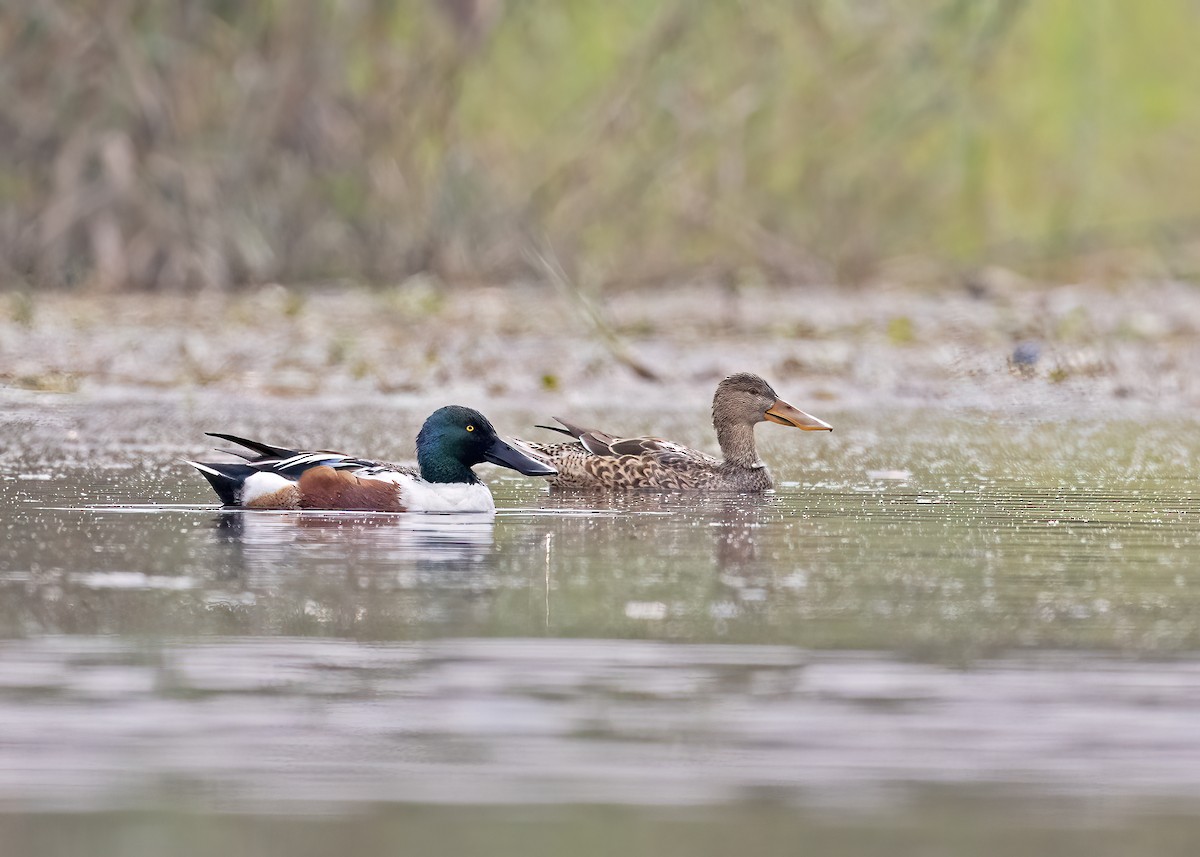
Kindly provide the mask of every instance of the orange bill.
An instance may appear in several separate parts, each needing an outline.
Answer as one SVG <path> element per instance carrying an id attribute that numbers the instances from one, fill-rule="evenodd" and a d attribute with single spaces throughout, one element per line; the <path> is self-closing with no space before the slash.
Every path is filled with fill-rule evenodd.
<path id="1" fill-rule="evenodd" d="M 772 406 L 765 413 L 765 420 L 807 431 L 832 431 L 832 426 L 817 418 L 800 410 L 780 399 L 776 399 Z"/>

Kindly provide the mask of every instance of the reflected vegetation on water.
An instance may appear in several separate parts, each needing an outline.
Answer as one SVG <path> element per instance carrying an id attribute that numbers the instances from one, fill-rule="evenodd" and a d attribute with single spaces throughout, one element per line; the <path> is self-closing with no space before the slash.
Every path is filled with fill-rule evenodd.
<path id="1" fill-rule="evenodd" d="M 236 425 L 221 407 L 137 403 L 6 414 L 0 432 L 9 450 L 0 477 L 0 806 L 33 811 L 341 812 L 381 804 L 724 806 L 735 829 L 766 806 L 800 807 L 809 815 L 771 822 L 810 832 L 839 824 L 821 808 L 892 813 L 899 799 L 921 819 L 943 819 L 950 802 L 937 788 L 992 789 L 1006 801 L 1048 798 L 1170 810 L 1200 799 L 1200 733 L 1193 728 L 1200 644 L 1200 431 L 1188 420 L 1026 422 L 950 413 L 834 414 L 840 430 L 819 444 L 795 433 L 759 431 L 779 489 L 766 497 L 553 494 L 534 481 L 481 468 L 497 499 L 497 516 L 228 512 L 210 505 L 207 486 L 177 460 L 196 453 L 200 429 Z M 402 459 L 422 408 L 363 421 L 332 410 L 317 438 L 287 428 L 253 432 Z M 706 446 L 696 415 L 654 414 L 663 433 Z M 403 822 L 419 827 L 446 810 L 431 807 Z M 535 418 L 498 412 L 497 424 L 522 427 Z M 557 809 L 582 831 L 593 819 Z M 370 823 L 389 830 L 396 817 L 385 812 Z"/>

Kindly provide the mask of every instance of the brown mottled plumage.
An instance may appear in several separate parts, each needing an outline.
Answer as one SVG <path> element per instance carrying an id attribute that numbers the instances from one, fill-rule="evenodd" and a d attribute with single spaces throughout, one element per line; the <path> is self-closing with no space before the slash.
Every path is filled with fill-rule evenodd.
<path id="1" fill-rule="evenodd" d="M 525 443 L 558 470 L 558 475 L 549 480 L 552 487 L 597 490 L 626 490 L 630 489 L 768 491 L 772 486 L 771 475 L 757 454 L 753 431 L 757 422 L 769 421 L 805 430 L 832 430 L 831 426 L 781 401 L 767 382 L 752 373 L 731 374 L 719 384 L 713 400 L 713 423 L 724 460 L 673 442 L 653 437 L 619 438 L 606 433 L 585 428 L 558 417 L 554 418 L 566 428 L 539 426 L 574 437 L 577 442 L 555 444 Z"/>

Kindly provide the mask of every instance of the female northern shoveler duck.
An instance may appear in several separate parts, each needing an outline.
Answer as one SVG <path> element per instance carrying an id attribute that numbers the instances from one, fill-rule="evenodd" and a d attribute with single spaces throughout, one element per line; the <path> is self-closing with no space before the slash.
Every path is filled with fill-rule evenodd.
<path id="1" fill-rule="evenodd" d="M 729 376 L 718 385 L 713 402 L 713 422 L 724 460 L 656 437 L 619 438 L 596 430 L 586 429 L 558 417 L 554 418 L 566 428 L 538 426 L 572 436 L 578 443 L 545 444 L 529 442 L 528 446 L 558 469 L 558 475 L 549 479 L 553 487 L 611 490 L 636 489 L 766 491 L 772 487 L 771 475 L 757 454 L 753 429 L 758 422 L 768 421 L 808 431 L 832 430 L 832 426 L 782 401 L 766 381 L 754 374 L 740 373 Z"/>
<path id="2" fill-rule="evenodd" d="M 556 469 L 501 440 L 488 420 L 476 410 L 459 406 L 446 406 L 434 412 L 424 423 L 417 437 L 417 467 L 361 459 L 329 451 L 307 452 L 278 447 L 226 434 L 209 434 L 251 449 L 254 453 L 232 452 L 245 460 L 234 463 L 188 462 L 203 474 L 226 506 L 259 509 L 308 509 L 407 512 L 487 512 L 495 509 L 489 488 L 476 477 L 471 468 L 485 460 L 531 476 L 554 476 Z"/>

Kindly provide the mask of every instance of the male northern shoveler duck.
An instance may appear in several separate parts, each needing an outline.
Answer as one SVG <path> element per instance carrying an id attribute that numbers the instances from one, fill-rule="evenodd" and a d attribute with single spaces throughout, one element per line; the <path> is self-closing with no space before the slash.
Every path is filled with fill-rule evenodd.
<path id="1" fill-rule="evenodd" d="M 556 469 L 500 439 L 488 419 L 474 409 L 450 405 L 434 412 L 424 423 L 417 437 L 417 467 L 361 459 L 330 451 L 308 452 L 279 447 L 226 434 L 208 433 L 213 436 L 241 445 L 253 453 L 231 452 L 245 460 L 233 463 L 188 462 L 203 474 L 226 506 L 259 509 L 308 509 L 405 512 L 488 512 L 496 508 L 488 487 L 477 478 L 471 468 L 486 461 L 532 476 L 555 476 Z"/>
<path id="2" fill-rule="evenodd" d="M 549 480 L 553 487 L 600 490 L 624 490 L 628 489 L 765 491 L 772 488 L 771 476 L 755 450 L 754 427 L 759 422 L 768 421 L 808 431 L 832 430 L 832 426 L 782 401 L 767 382 L 754 374 L 740 373 L 725 378 L 718 386 L 713 401 L 713 423 L 724 460 L 670 441 L 652 437 L 620 438 L 555 418 L 564 428 L 539 426 L 574 437 L 577 442 L 552 444 L 526 442 L 530 449 L 550 462 L 559 472 Z"/>

